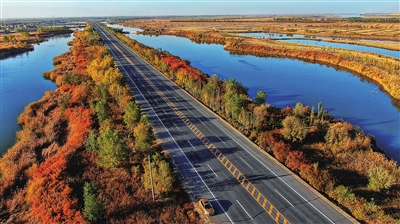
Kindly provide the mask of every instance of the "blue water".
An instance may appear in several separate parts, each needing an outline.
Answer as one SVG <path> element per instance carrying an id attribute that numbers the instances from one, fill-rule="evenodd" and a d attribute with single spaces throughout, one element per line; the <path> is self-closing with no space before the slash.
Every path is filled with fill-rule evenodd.
<path id="1" fill-rule="evenodd" d="M 290 42 L 302 44 L 319 46 L 323 47 L 327 47 L 340 48 L 349 49 L 366 52 L 371 52 L 381 54 L 398 58 L 400 58 L 400 51 L 396 51 L 379 48 L 365 46 L 348 44 L 319 41 L 311 40 L 281 40 L 279 41 L 286 42 Z"/>
<path id="2" fill-rule="evenodd" d="M 357 45 L 340 43 L 327 42 L 315 40 L 305 39 L 300 41 L 299 38 L 305 38 L 305 35 L 301 35 L 295 34 L 291 35 L 271 33 L 244 33 L 239 35 L 241 35 L 259 38 L 269 38 L 276 39 L 283 42 L 291 42 L 301 44 L 317 46 L 339 48 L 348 49 L 366 52 L 371 52 L 381 54 L 398 58 L 400 58 L 400 52 L 398 51 L 384 49 L 380 48 Z M 323 38 L 322 36 L 318 38 Z M 391 40 L 387 42 L 392 42 Z"/>
<path id="3" fill-rule="evenodd" d="M 395 107 L 390 97 L 378 88 L 376 84 L 370 83 L 348 72 L 339 70 L 323 65 L 307 63 L 298 60 L 270 58 L 264 58 L 242 55 L 234 55 L 224 50 L 222 45 L 210 44 L 197 44 L 185 38 L 170 36 L 148 36 L 129 34 L 130 37 L 142 43 L 155 48 L 161 48 L 190 61 L 191 65 L 210 75 L 216 74 L 223 79 L 234 78 L 249 88 L 249 95 L 254 98 L 258 89 L 267 92 L 267 102 L 278 107 L 294 106 L 298 102 L 302 102 L 306 105 L 317 107 L 318 102 L 322 100 L 324 108 L 329 110 L 329 113 L 337 118 L 341 118 L 361 127 L 366 133 L 374 135 L 377 139 L 377 145 L 386 152 L 388 156 L 399 162 L 400 158 L 400 116 L 399 109 Z M 122 27 L 128 31 L 133 28 Z"/>
<path id="4" fill-rule="evenodd" d="M 53 69 L 53 57 L 69 50 L 68 41 L 72 40 L 72 36 L 68 34 L 68 37 L 62 36 L 51 37 L 48 41 L 44 42 L 39 45 L 35 45 L 34 51 L 28 52 L 6 59 L 0 60 L 1 77 L 0 110 L 0 156 L 15 143 L 16 133 L 20 128 L 17 122 L 17 118 L 23 111 L 25 106 L 32 102 L 39 100 L 44 94 L 47 91 L 56 89 L 56 85 L 51 81 L 44 79 L 43 72 Z"/>
<path id="5" fill-rule="evenodd" d="M 246 36 L 253 37 L 262 39 L 266 38 L 277 39 L 294 39 L 305 38 L 305 35 L 295 34 L 288 34 L 270 33 L 238 33 L 236 34 Z"/>

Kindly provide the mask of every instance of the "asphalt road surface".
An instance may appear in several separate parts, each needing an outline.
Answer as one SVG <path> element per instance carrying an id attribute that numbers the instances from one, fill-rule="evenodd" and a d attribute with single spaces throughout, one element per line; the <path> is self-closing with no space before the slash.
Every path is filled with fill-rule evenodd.
<path id="1" fill-rule="evenodd" d="M 182 176 L 186 188 L 193 200 L 197 198 L 205 197 L 209 199 L 215 210 L 215 214 L 211 219 L 221 223 L 353 223 L 354 221 L 310 188 L 272 158 L 259 150 L 257 146 L 209 110 L 164 76 L 96 23 L 93 23 L 110 53 L 114 58 L 115 64 L 126 77 L 128 85 L 135 98 L 141 105 L 144 112 L 148 114 L 151 123 L 156 131 L 156 137 L 162 140 L 164 149 L 168 150 L 176 169 Z"/>

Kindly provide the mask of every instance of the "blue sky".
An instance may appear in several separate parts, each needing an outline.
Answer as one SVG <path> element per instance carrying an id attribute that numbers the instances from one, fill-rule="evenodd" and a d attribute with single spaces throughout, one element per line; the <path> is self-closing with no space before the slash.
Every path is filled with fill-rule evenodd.
<path id="1" fill-rule="evenodd" d="M 261 14 L 334 14 L 354 13 L 400 12 L 399 0 L 339 0 L 335 1 L 329 0 L 230 0 L 1 0 L 1 18 L 40 18 L 61 17 L 78 17 L 101 16 L 143 16 L 166 15 L 227 15 L 238 14 L 242 15 Z"/>

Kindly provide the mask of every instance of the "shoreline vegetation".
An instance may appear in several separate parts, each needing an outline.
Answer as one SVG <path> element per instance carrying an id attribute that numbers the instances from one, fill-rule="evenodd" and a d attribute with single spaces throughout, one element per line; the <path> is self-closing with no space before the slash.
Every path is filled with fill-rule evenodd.
<path id="1" fill-rule="evenodd" d="M 17 121 L 24 127 L 17 135 L 18 142 L 6 152 L 0 160 L 0 222 L 61 222 L 68 221 L 84 223 L 95 222 L 126 222 L 207 223 L 196 211 L 196 204 L 192 203 L 182 188 L 168 161 L 168 153 L 160 148 L 160 143 L 154 137 L 146 117 L 141 115 L 139 106 L 132 97 L 122 75 L 115 66 L 96 32 L 89 23 L 85 31 L 75 31 L 75 38 L 70 43 L 70 51 L 54 58 L 55 69 L 43 75 L 54 81 L 58 86 L 57 90 L 46 93 L 41 100 L 28 105 Z M 375 150 L 373 137 L 367 135 L 357 127 L 330 116 L 320 102 L 317 109 L 298 103 L 295 108 L 277 108 L 265 103 L 267 93 L 259 91 L 254 102 L 248 97 L 246 88 L 234 79 L 222 81 L 216 76 L 211 77 L 190 66 L 190 62 L 181 59 L 164 50 L 147 47 L 119 33 L 114 33 L 118 38 L 161 72 L 234 126 L 263 149 L 297 174 L 312 186 L 362 223 L 398 223 L 400 219 L 400 169 L 396 162 L 387 159 L 384 154 Z M 153 155 L 151 163 L 156 181 L 156 201 L 151 201 L 147 154 Z"/>
<path id="2" fill-rule="evenodd" d="M 247 89 L 234 79 L 220 80 L 215 74 L 211 77 L 195 68 L 191 67 L 189 62 L 171 54 L 167 51 L 148 47 L 111 28 L 107 29 L 144 59 L 177 84 L 236 128 L 283 164 L 294 172 L 313 187 L 362 223 L 398 223 L 400 219 L 400 169 L 395 161 L 389 160 L 374 144 L 374 138 L 364 133 L 361 129 L 339 119 L 336 119 L 329 115 L 320 101 L 316 113 L 314 108 L 298 103 L 295 108 L 277 108 L 265 103 L 267 94 L 259 90 L 254 101 L 247 96 Z M 224 40 L 218 36 L 212 41 Z"/>
<path id="3" fill-rule="evenodd" d="M 43 75 L 54 82 L 59 86 L 55 91 L 46 92 L 43 98 L 26 106 L 24 111 L 17 120 L 23 129 L 17 133 L 17 142 L 0 158 L 0 222 L 7 223 L 151 223 L 159 222 L 168 223 L 205 223 L 196 209 L 196 203 L 192 203 L 182 188 L 181 183 L 170 165 L 167 152 L 162 150 L 159 141 L 155 139 L 147 117 L 142 114 L 140 107 L 132 97 L 129 89 L 125 83 L 125 77 L 119 72 L 96 31 L 88 24 L 84 31 L 75 31 L 73 40 L 68 43 L 70 50 L 54 58 L 54 69 Z M 151 155 L 152 173 L 156 200 L 152 200 L 150 180 L 148 155 Z"/>
<path id="4" fill-rule="evenodd" d="M 0 35 L 0 59 L 4 59 L 10 57 L 29 51 L 34 51 L 34 43 L 40 43 L 46 41 L 46 38 L 57 35 L 68 34 L 73 33 L 73 31 L 65 27 L 53 27 L 51 28 L 38 28 L 37 32 L 30 32 L 22 31 L 14 33 L 9 33 Z"/>
<path id="5" fill-rule="evenodd" d="M 286 43 L 272 40 L 247 37 L 233 37 L 230 35 L 212 31 L 207 33 L 192 31 L 176 31 L 172 32 L 154 31 L 143 31 L 142 34 L 147 35 L 169 35 L 187 38 L 197 43 L 219 44 L 224 45 L 224 49 L 235 54 L 241 54 L 252 55 L 262 57 L 279 57 L 296 59 L 308 62 L 323 63 L 332 66 L 336 66 L 350 71 L 362 77 L 365 77 L 375 82 L 397 102 L 400 100 L 400 59 L 373 53 L 360 52 L 353 50 L 347 50 L 338 48 L 311 46 L 292 43 Z"/>

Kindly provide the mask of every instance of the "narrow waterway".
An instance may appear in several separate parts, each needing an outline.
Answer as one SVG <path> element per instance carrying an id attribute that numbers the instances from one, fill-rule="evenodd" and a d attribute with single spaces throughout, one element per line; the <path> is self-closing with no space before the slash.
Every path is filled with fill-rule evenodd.
<path id="1" fill-rule="evenodd" d="M 210 44 L 197 44 L 185 38 L 170 36 L 146 36 L 133 34 L 137 29 L 120 26 L 112 26 L 122 28 L 126 31 L 131 32 L 130 37 L 146 45 L 167 50 L 172 54 L 191 61 L 191 65 L 210 75 L 216 74 L 223 79 L 234 78 L 249 88 L 249 96 L 254 97 L 258 89 L 267 92 L 267 102 L 278 107 L 294 107 L 297 102 L 302 102 L 306 105 L 317 108 L 318 101 L 323 102 L 324 109 L 329 109 L 329 113 L 337 118 L 342 118 L 347 121 L 362 128 L 368 134 L 376 136 L 378 146 L 385 151 L 388 156 L 399 162 L 400 158 L 400 114 L 398 109 L 387 94 L 380 90 L 378 86 L 348 72 L 323 65 L 307 63 L 297 60 L 288 59 L 266 58 L 244 55 L 234 55 L 224 50 L 222 45 Z"/>
<path id="2" fill-rule="evenodd" d="M 0 156 L 15 143 L 16 136 L 16 132 L 20 130 L 17 120 L 18 116 L 23 112 L 25 106 L 32 102 L 39 100 L 44 94 L 47 91 L 56 89 L 56 85 L 43 77 L 43 73 L 53 68 L 53 58 L 69 50 L 68 41 L 72 40 L 72 35 L 67 35 L 51 37 L 48 41 L 35 45 L 34 51 L 23 53 L 0 61 L 1 77 L 1 86 L 0 101 L 1 99 L 0 116 L 1 121 L 0 124 Z"/>
<path id="3" fill-rule="evenodd" d="M 321 40 L 304 39 L 307 37 L 305 35 L 301 35 L 295 34 L 291 35 L 279 34 L 255 33 L 244 33 L 239 35 L 254 37 L 259 38 L 270 38 L 275 39 L 279 41 L 285 42 L 289 42 L 301 44 L 325 47 L 340 48 L 360 51 L 367 52 L 371 52 L 385 55 L 393 57 L 400 58 L 400 52 L 398 51 L 384 49 L 380 48 L 365 46 L 350 44 L 340 43 L 328 42 Z M 324 37 L 315 37 L 318 38 L 326 38 Z"/>

